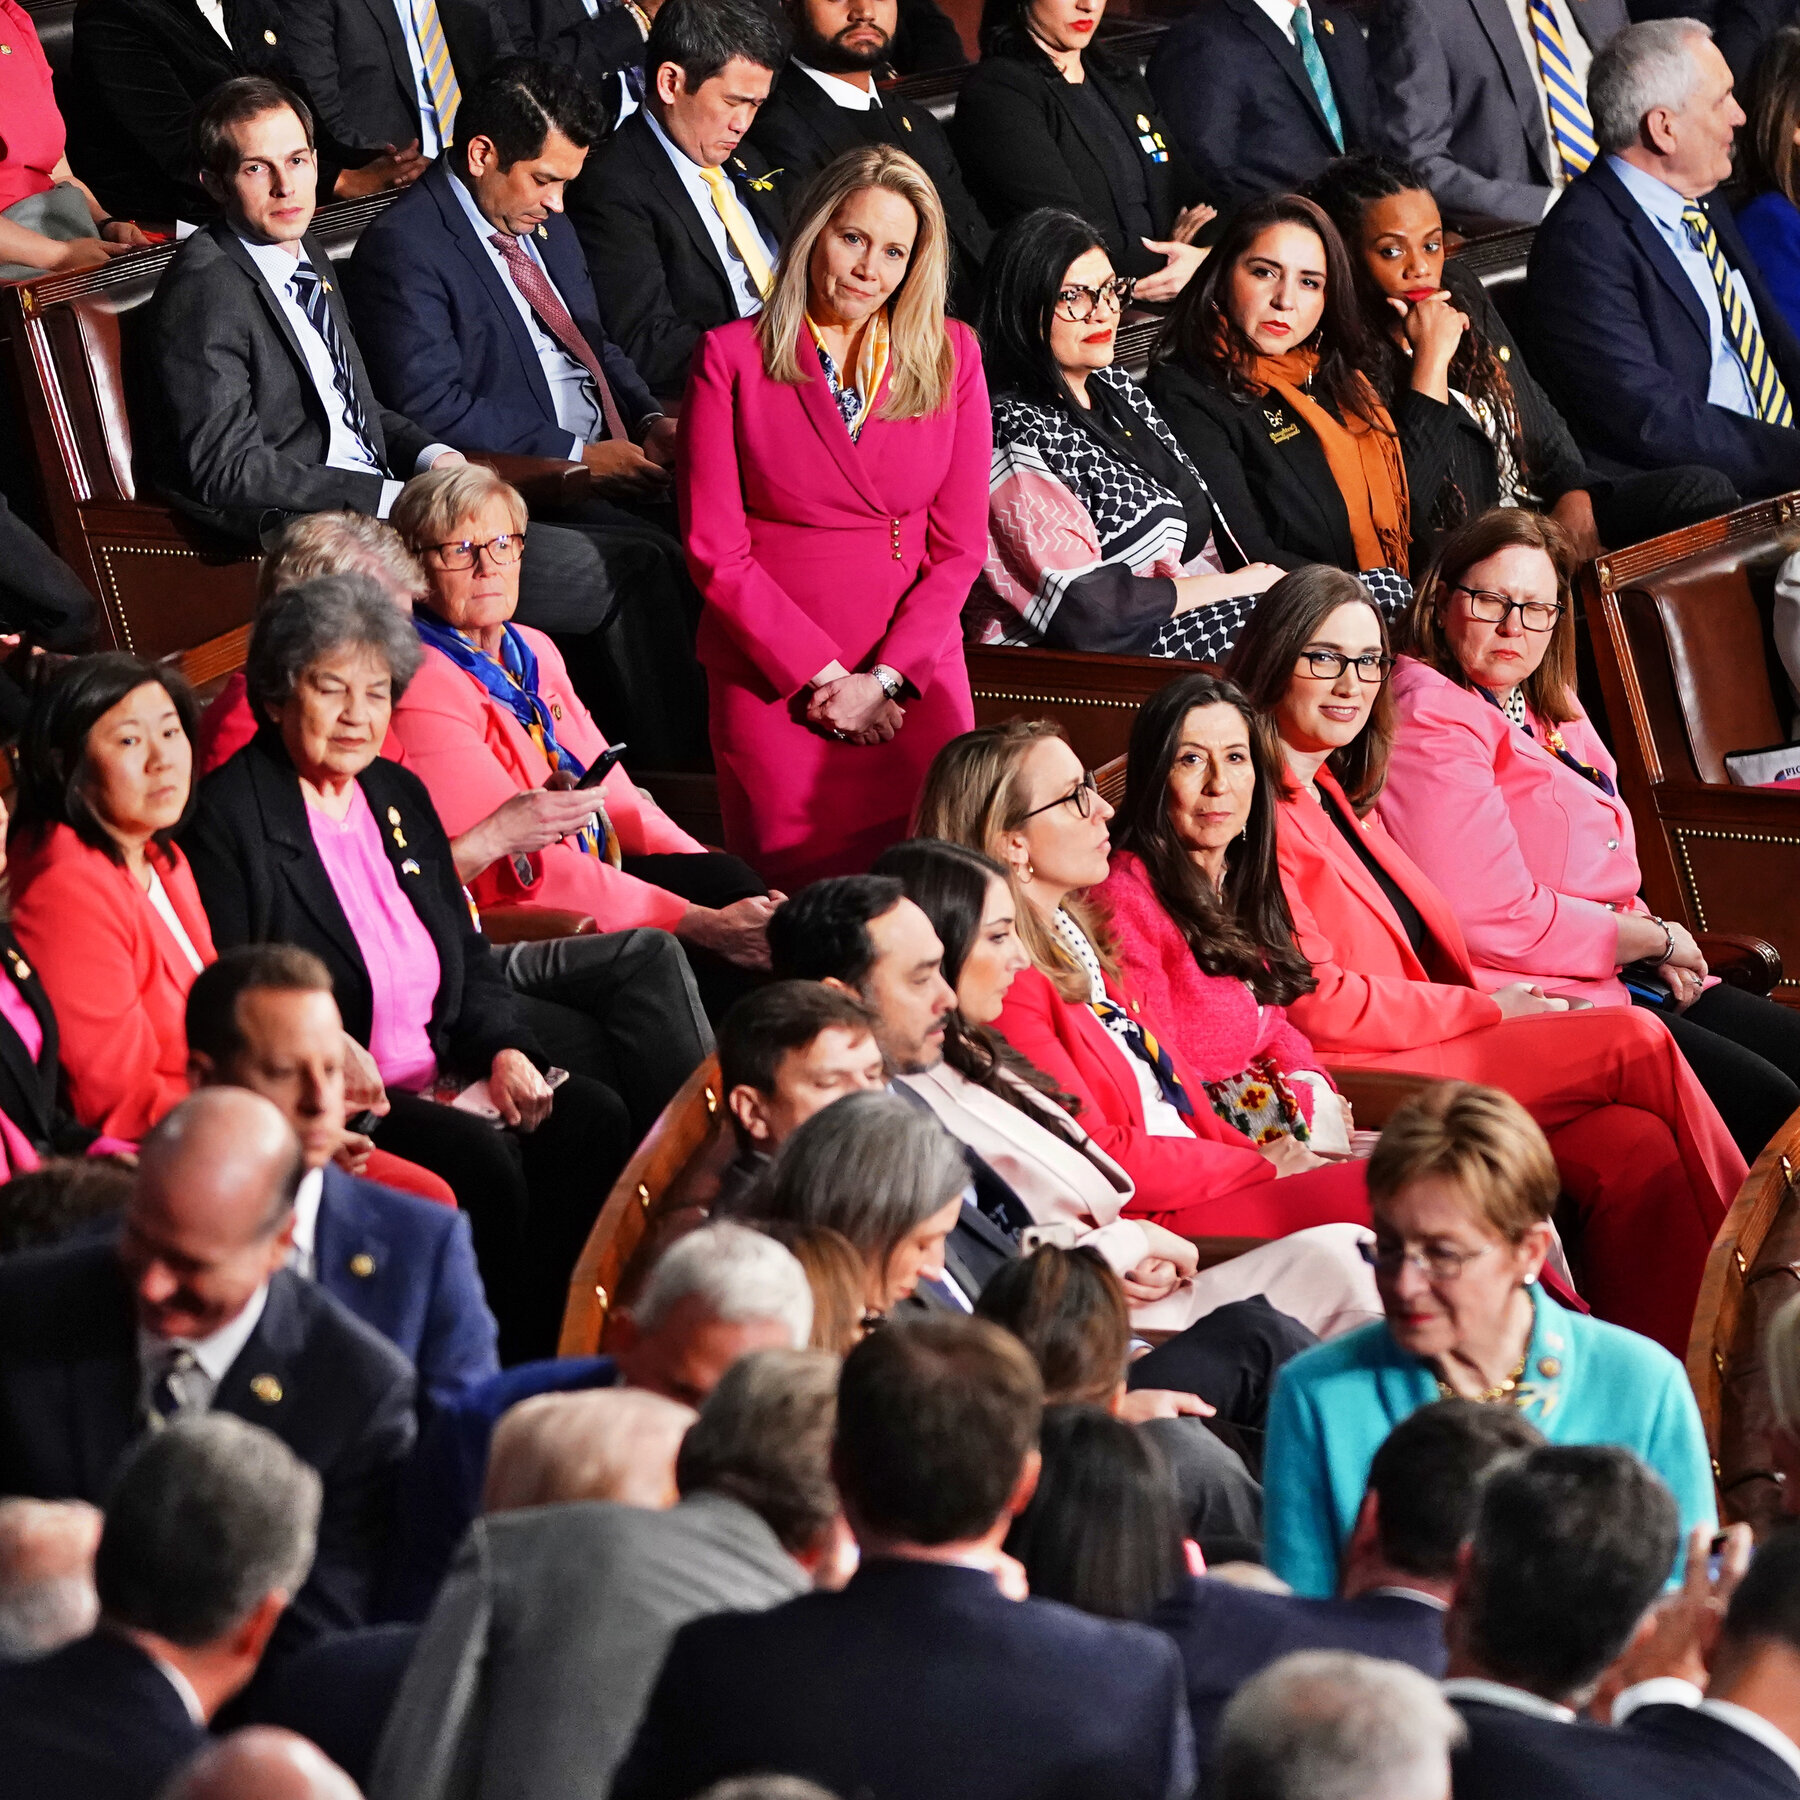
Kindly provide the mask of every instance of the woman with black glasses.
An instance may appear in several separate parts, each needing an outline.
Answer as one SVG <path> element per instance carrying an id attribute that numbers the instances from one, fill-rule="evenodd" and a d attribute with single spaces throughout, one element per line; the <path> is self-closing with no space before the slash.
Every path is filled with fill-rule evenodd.
<path id="1" fill-rule="evenodd" d="M 1198 472 L 1141 389 L 1113 363 L 1121 313 L 1132 297 L 1133 280 L 1118 274 L 1098 232 L 1074 213 L 1043 210 L 1019 218 L 1001 234 L 988 261 L 980 328 L 994 414 L 987 561 L 964 615 L 970 641 L 1215 660 L 1227 652 L 1256 597 L 1282 573 L 1273 563 L 1250 563 Z"/>
<path id="2" fill-rule="evenodd" d="M 1784 1006 L 1717 982 L 1685 926 L 1653 916 L 1642 900 L 1631 813 L 1617 793 L 1615 764 L 1575 698 L 1572 578 L 1577 552 L 1554 520 L 1516 509 L 1495 509 L 1450 535 L 1421 587 L 1411 622 L 1411 654 L 1398 661 L 1391 690 L 1399 724 L 1379 805 L 1381 822 L 1449 901 L 1467 942 L 1478 983 L 1491 986 L 1524 979 L 1602 1007 L 1645 1006 L 1662 1016 L 1749 1161 L 1800 1103 L 1800 1017 Z"/>

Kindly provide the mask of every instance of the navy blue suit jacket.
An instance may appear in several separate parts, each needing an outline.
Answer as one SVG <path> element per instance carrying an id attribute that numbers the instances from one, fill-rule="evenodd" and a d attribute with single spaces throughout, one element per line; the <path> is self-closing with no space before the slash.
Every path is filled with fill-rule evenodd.
<path id="1" fill-rule="evenodd" d="M 1191 1737 L 1174 1646 L 1145 1627 L 1096 1619 L 1053 1601 L 1006 1599 L 986 1571 L 909 1561 L 865 1561 L 842 1593 L 811 1593 L 765 1613 L 725 1614 L 693 1621 L 676 1635 L 632 1749 L 614 1782 L 613 1800 L 683 1800 L 727 1776 L 770 1770 L 800 1775 L 857 1800 L 1025 1800 L 1104 1795 L 1110 1800 L 1185 1800 L 1195 1781 Z"/>
<path id="2" fill-rule="evenodd" d="M 1644 212 L 1602 158 L 1569 187 L 1535 232 L 1527 285 L 1527 352 L 1533 373 L 1551 392 L 1578 441 L 1603 470 L 1652 469 L 1700 463 L 1720 470 L 1748 500 L 1800 488 L 1800 432 L 1742 416 L 1707 402 L 1711 357 L 1706 312 L 1693 285 Z M 1741 275 L 1758 312 L 1764 341 L 1791 396 L 1800 404 L 1800 345 L 1745 247 L 1728 207 L 1716 194 L 1701 199 L 1727 259 Z"/>
<path id="3" fill-rule="evenodd" d="M 417 1371 L 421 1409 L 438 1406 L 498 1372 L 496 1323 L 488 1307 L 475 1258 L 468 1218 L 456 1210 L 356 1177 L 329 1163 L 325 1168 L 314 1250 L 317 1283 L 408 1356 Z"/>
<path id="4" fill-rule="evenodd" d="M 1284 1655 L 1303 1650 L 1343 1650 L 1406 1663 L 1437 1679 L 1446 1663 L 1441 1612 L 1424 1602 L 1396 1595 L 1369 1595 L 1350 1600 L 1308 1598 L 1255 1591 L 1212 1578 L 1190 1577 L 1147 1620 L 1173 1638 L 1182 1658 L 1198 1763 L 1203 1771 L 1210 1761 L 1220 1714 L 1240 1685 Z"/>
<path id="5" fill-rule="evenodd" d="M 384 401 L 407 414 L 434 439 L 464 451 L 567 458 L 572 434 L 559 425 L 541 362 L 511 293 L 452 190 L 447 157 L 442 157 L 365 231 L 344 274 L 346 297 L 375 386 Z M 599 359 L 628 428 L 659 408 L 624 352 L 605 337 L 583 249 L 566 217 L 552 213 L 532 242 L 574 322 Z"/>

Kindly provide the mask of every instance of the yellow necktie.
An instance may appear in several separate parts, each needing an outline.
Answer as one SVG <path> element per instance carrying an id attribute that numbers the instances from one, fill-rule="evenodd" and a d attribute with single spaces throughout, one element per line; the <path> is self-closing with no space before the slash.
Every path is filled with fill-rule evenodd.
<path id="1" fill-rule="evenodd" d="M 756 228 L 735 197 L 729 180 L 722 168 L 700 166 L 700 172 L 709 189 L 714 207 L 737 254 L 759 294 L 766 302 L 772 289 L 772 271 Z"/>
<path id="2" fill-rule="evenodd" d="M 461 102 L 460 90 L 435 0 L 412 0 L 412 12 L 419 39 L 428 91 L 435 111 L 442 143 L 447 146 L 454 141 L 454 124 Z"/>

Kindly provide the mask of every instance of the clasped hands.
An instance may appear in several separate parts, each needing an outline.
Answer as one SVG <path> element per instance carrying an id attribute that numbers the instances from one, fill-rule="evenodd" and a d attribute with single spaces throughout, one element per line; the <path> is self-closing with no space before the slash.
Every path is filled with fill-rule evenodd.
<path id="1" fill-rule="evenodd" d="M 873 674 L 850 674 L 836 658 L 812 679 L 812 693 L 805 714 L 807 724 L 817 731 L 855 745 L 874 746 L 891 740 L 904 723 L 904 709 L 888 697 L 881 683 Z"/>

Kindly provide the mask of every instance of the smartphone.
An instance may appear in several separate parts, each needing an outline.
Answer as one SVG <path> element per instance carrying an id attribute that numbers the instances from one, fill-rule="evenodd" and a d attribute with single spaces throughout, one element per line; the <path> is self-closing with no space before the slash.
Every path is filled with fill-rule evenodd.
<path id="1" fill-rule="evenodd" d="M 597 759 L 575 785 L 576 791 L 588 790 L 598 786 L 621 760 L 628 746 L 623 742 L 611 746 Z"/>
<path id="2" fill-rule="evenodd" d="M 346 1130 L 366 1136 L 372 1135 L 379 1122 L 378 1115 L 371 1110 L 364 1110 L 349 1117 L 346 1122 Z"/>

